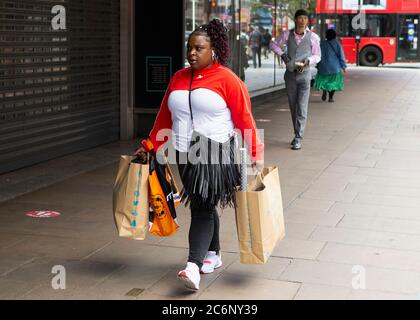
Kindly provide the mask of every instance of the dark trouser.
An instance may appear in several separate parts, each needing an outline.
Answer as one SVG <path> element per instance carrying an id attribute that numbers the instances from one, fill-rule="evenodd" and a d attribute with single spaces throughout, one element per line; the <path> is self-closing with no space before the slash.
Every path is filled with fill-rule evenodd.
<path id="1" fill-rule="evenodd" d="M 289 105 L 294 129 L 295 138 L 298 140 L 302 140 L 303 138 L 307 120 L 309 97 L 310 99 L 310 87 L 311 75 L 310 71 L 306 71 L 301 73 L 286 71 L 284 76 L 288 98 Z"/>
<path id="2" fill-rule="evenodd" d="M 329 99 L 333 99 L 333 98 L 335 91 L 329 91 Z"/>
<path id="3" fill-rule="evenodd" d="M 334 90 L 332 91 L 328 91 L 329 98 L 330 100 L 334 98 L 333 97 L 335 92 Z M 324 95 L 326 99 L 327 91 L 327 90 L 323 90 L 323 97 Z"/>
<path id="4" fill-rule="evenodd" d="M 252 52 L 253 64 L 254 68 L 257 68 L 257 55 L 258 57 L 258 66 L 261 67 L 261 47 L 253 47 L 251 48 Z"/>
<path id="5" fill-rule="evenodd" d="M 269 47 L 270 46 L 263 46 L 262 48 L 262 52 L 265 58 L 268 59 Z"/>
<path id="6" fill-rule="evenodd" d="M 220 225 L 218 213 L 216 207 L 210 209 L 202 206 L 201 204 L 191 203 L 191 223 L 189 231 L 189 253 L 188 262 L 193 262 L 201 269 L 207 251 L 216 251 L 217 253 L 220 251 L 219 232 L 219 227 Z M 177 150 L 177 161 L 179 173 L 182 179 L 182 173 L 186 164 L 179 164 L 180 154 Z M 187 159 L 185 153 L 180 159 Z"/>

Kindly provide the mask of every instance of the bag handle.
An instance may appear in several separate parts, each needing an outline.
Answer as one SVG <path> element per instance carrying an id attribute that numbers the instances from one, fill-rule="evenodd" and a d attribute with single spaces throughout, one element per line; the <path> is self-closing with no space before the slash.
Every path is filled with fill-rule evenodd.
<path id="1" fill-rule="evenodd" d="M 192 89 L 193 79 L 194 73 L 192 69 L 191 70 L 191 76 L 189 90 L 189 96 L 188 98 L 189 102 L 190 116 L 192 124 L 192 127 L 194 131 L 194 123 L 193 119 L 192 104 L 191 97 Z"/>

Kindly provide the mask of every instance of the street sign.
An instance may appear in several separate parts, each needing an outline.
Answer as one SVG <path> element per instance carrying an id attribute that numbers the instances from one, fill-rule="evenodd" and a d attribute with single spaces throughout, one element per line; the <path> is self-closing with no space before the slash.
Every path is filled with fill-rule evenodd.
<path id="1" fill-rule="evenodd" d="M 53 211 L 30 211 L 26 213 L 26 217 L 27 216 L 35 218 L 53 218 L 57 217 L 61 215 L 59 212 Z"/>

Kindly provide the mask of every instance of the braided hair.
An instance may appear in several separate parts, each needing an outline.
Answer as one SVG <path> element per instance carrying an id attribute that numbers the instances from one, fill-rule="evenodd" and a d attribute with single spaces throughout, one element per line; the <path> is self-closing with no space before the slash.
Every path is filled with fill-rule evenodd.
<path id="1" fill-rule="evenodd" d="M 209 38 L 211 43 L 214 48 L 217 61 L 222 65 L 226 65 L 230 54 L 230 51 L 228 42 L 227 29 L 220 20 L 214 19 L 207 24 L 204 24 L 195 29 L 190 35 L 189 39 L 194 35 L 203 35 Z"/>

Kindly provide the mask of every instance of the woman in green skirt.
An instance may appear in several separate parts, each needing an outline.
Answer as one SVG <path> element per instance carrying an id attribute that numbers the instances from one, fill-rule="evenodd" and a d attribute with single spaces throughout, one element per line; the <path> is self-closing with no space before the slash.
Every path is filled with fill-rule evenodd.
<path id="1" fill-rule="evenodd" d="M 333 28 L 326 31 L 326 40 L 321 41 L 321 60 L 317 66 L 318 71 L 315 80 L 315 88 L 319 91 L 323 91 L 322 100 L 325 101 L 327 97 L 327 91 L 329 94 L 329 102 L 334 102 L 333 96 L 336 91 L 342 91 L 344 88 L 343 75 L 346 71 L 347 66 L 345 60 L 343 51 L 340 43 L 336 38 L 336 33 Z"/>

